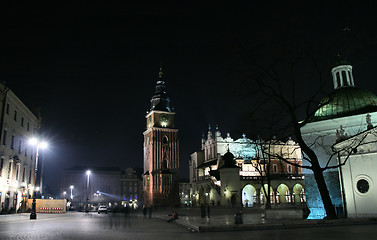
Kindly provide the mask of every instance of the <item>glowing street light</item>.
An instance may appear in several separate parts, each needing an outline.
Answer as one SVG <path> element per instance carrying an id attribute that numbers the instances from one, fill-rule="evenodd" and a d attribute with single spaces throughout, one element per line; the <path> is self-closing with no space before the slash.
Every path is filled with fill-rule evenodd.
<path id="1" fill-rule="evenodd" d="M 38 190 L 37 189 L 35 186 L 36 182 L 36 177 L 38 169 L 37 170 L 39 154 L 39 149 L 46 149 L 48 146 L 47 142 L 41 141 L 37 140 L 39 139 L 33 138 L 29 140 L 29 145 L 36 147 L 35 165 L 34 180 L 34 189 L 32 207 L 30 217 L 30 219 L 35 219 L 37 218 L 36 209 L 36 194 Z"/>
<path id="2" fill-rule="evenodd" d="M 91 171 L 89 170 L 86 171 L 87 177 L 87 202 L 86 206 L 87 204 L 87 208 L 86 212 L 89 212 L 89 203 L 88 205 L 89 197 L 89 184 Z"/>
<path id="3" fill-rule="evenodd" d="M 72 185 L 70 186 L 71 196 L 70 194 L 71 201 L 73 198 L 73 193 L 72 193 L 74 186 Z"/>

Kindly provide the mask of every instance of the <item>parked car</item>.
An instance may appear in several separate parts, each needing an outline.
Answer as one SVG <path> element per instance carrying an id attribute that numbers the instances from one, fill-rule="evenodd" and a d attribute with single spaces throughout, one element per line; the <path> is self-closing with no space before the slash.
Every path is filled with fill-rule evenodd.
<path id="1" fill-rule="evenodd" d="M 102 211 L 103 212 L 107 214 L 108 210 L 106 206 L 102 205 L 101 206 L 100 205 L 98 209 L 98 213 L 99 215 Z"/>

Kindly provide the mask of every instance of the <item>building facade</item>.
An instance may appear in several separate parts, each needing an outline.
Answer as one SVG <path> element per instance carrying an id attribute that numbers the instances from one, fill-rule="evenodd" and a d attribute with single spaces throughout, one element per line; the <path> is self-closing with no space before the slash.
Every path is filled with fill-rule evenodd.
<path id="1" fill-rule="evenodd" d="M 338 141 L 358 134 L 366 129 L 366 118 L 369 113 L 373 125 L 377 124 L 377 97 L 373 94 L 367 91 L 356 88 L 351 65 L 347 62 L 341 60 L 332 70 L 334 90 L 330 95 L 324 98 L 320 104 L 321 107 L 316 111 L 312 120 L 300 129 L 304 140 L 315 152 L 320 162 L 321 167 L 330 166 L 337 166 L 338 162 L 336 157 L 332 151 L 332 146 Z M 311 212 L 309 218 L 321 219 L 325 217 L 325 212 L 315 179 L 313 173 L 309 172 L 305 172 L 305 182 L 308 199 L 308 206 Z M 342 215 L 343 203 L 341 194 L 341 190 L 338 167 L 323 172 L 327 187 L 329 191 L 331 199 L 337 210 L 338 215 Z"/>
<path id="2" fill-rule="evenodd" d="M 40 125 L 40 121 L 38 117 L 28 109 L 24 103 L 8 88 L 4 84 L 0 83 L 0 132 L 1 136 L 0 159 L 0 205 L 2 213 L 10 210 L 15 211 L 24 211 L 26 207 L 26 203 L 28 199 L 33 197 L 34 191 L 39 184 L 35 184 L 35 168 L 36 170 L 35 147 L 28 146 L 28 140 L 36 135 Z"/>
<path id="3" fill-rule="evenodd" d="M 338 153 L 338 162 L 342 164 L 339 169 L 339 175 L 342 197 L 344 204 L 344 211 L 346 216 L 352 218 L 373 218 L 377 217 L 377 206 L 376 208 L 377 190 L 373 183 L 377 182 L 377 176 L 376 172 L 377 166 L 377 128 L 372 126 L 369 121 L 365 131 L 342 141 L 340 141 L 333 146 L 334 151 Z"/>
<path id="4" fill-rule="evenodd" d="M 151 100 L 151 107 L 146 116 L 146 131 L 144 131 L 144 172 L 143 177 L 144 201 L 147 206 L 166 206 L 179 205 L 179 151 L 178 130 L 174 126 L 175 113 L 170 106 L 170 100 L 167 95 L 166 90 L 165 83 L 162 78 L 162 69 L 160 69 L 159 78 L 156 85 L 156 91 Z"/>
<path id="5" fill-rule="evenodd" d="M 90 209 L 96 208 L 100 205 L 105 205 L 110 208 L 120 206 L 122 201 L 121 188 L 121 172 L 119 168 L 105 167 L 89 167 L 75 166 L 71 168 L 61 171 L 61 197 L 69 200 L 72 208 L 81 209 L 85 209 L 87 206 Z"/>
<path id="6" fill-rule="evenodd" d="M 303 177 L 301 168 L 291 165 L 276 156 L 282 157 L 288 161 L 298 165 L 302 165 L 302 160 L 301 151 L 298 145 L 291 139 L 285 142 L 276 140 L 264 141 L 256 141 L 248 139 L 244 134 L 239 140 L 233 140 L 228 133 L 224 139 L 217 128 L 214 133 L 209 129 L 207 138 L 202 137 L 202 150 L 192 154 L 189 162 L 190 174 L 190 185 L 191 187 L 190 198 L 192 206 L 205 205 L 214 205 L 228 207 L 242 206 L 247 207 L 259 206 L 266 203 L 267 183 L 267 177 L 271 178 L 270 185 L 270 202 L 277 205 L 292 204 L 302 205 L 306 200 L 303 181 Z M 268 155 L 263 154 L 268 148 Z M 264 187 L 266 191 L 262 191 Z"/>
<path id="7" fill-rule="evenodd" d="M 125 207 L 129 207 L 133 209 L 135 209 L 143 206 L 144 202 L 143 197 L 143 191 L 142 182 L 140 178 L 140 175 L 137 175 L 136 171 L 132 168 L 127 168 L 123 173 L 122 171 L 121 180 L 121 187 L 122 201 L 122 205 Z"/>

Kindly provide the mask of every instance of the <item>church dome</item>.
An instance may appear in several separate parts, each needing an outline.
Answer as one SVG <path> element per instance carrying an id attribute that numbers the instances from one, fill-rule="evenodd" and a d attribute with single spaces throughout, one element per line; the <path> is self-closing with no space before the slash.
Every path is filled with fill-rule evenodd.
<path id="1" fill-rule="evenodd" d="M 336 89 L 328 96 L 323 99 L 319 105 L 324 105 L 318 109 L 315 113 L 313 117 L 310 122 L 312 122 L 330 119 L 349 116 L 371 112 L 377 111 L 377 97 L 373 94 L 368 91 L 359 89 L 350 85 L 349 87 L 341 87 Z"/>
<path id="2" fill-rule="evenodd" d="M 219 168 L 238 168 L 238 166 L 236 166 L 236 161 L 234 160 L 234 156 L 231 152 L 227 151 L 222 158 L 223 162 L 223 165 Z"/>

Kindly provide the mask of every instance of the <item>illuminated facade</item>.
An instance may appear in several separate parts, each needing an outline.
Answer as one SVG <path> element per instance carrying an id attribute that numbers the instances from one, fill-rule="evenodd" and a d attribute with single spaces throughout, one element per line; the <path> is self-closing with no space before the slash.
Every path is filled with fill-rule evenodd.
<path id="1" fill-rule="evenodd" d="M 265 141 L 264 142 L 251 140 L 244 135 L 239 140 L 233 140 L 228 132 L 226 139 L 222 137 L 220 131 L 216 129 L 214 135 L 209 128 L 207 139 L 202 138 L 202 151 L 196 152 L 192 154 L 189 162 L 191 191 L 191 204 L 195 206 L 200 205 L 215 205 L 229 207 L 234 207 L 242 205 L 246 207 L 260 206 L 266 203 L 266 199 L 263 193 L 263 186 L 267 189 L 267 174 L 269 174 L 271 181 L 270 195 L 272 204 L 280 205 L 289 204 L 296 204 L 301 206 L 305 199 L 302 169 L 282 161 L 275 157 L 264 159 L 261 153 L 261 147 L 268 147 L 270 155 L 276 154 L 294 163 L 301 165 L 302 163 L 301 149 L 294 141 L 290 140 L 283 142 L 277 140 Z M 270 162 L 270 167 L 269 172 L 264 169 L 266 160 Z"/>
<path id="2" fill-rule="evenodd" d="M 366 131 L 339 142 L 333 146 L 335 150 L 340 151 L 339 158 L 339 162 L 345 162 L 345 164 L 339 168 L 340 182 L 346 216 L 352 218 L 368 218 L 377 217 L 376 198 L 377 200 L 377 191 L 374 184 L 377 182 L 377 176 L 376 172 L 377 166 L 377 128 L 373 126 L 369 123 Z"/>
<path id="3" fill-rule="evenodd" d="M 122 204 L 125 208 L 125 206 L 135 209 L 141 206 L 142 208 L 143 200 L 143 191 L 141 181 L 135 170 L 132 168 L 127 168 L 125 172 L 122 173 L 121 178 L 121 188 L 122 200 Z"/>
<path id="4" fill-rule="evenodd" d="M 34 173 L 35 165 L 35 149 L 28 145 L 28 140 L 36 135 L 39 125 L 39 120 L 22 102 L 12 91 L 3 84 L 0 83 L 0 132 L 1 136 L 0 159 L 0 210 L 7 213 L 9 210 L 18 211 L 25 211 L 27 200 L 33 196 L 35 186 L 40 186 L 40 184 L 35 184 L 35 177 Z"/>
<path id="5" fill-rule="evenodd" d="M 170 101 L 166 93 L 165 84 L 162 78 L 162 71 L 160 68 L 159 79 L 156 86 L 156 91 L 151 100 L 151 108 L 146 116 L 146 131 L 144 131 L 144 172 L 143 177 L 144 201 L 147 206 L 175 206 L 179 205 L 179 177 L 178 173 L 179 167 L 179 153 L 178 130 L 174 128 L 174 122 L 175 114 L 170 106 Z"/>
<path id="6" fill-rule="evenodd" d="M 332 70 L 334 90 L 329 96 L 323 99 L 321 103 L 322 107 L 317 110 L 314 116 L 309 123 L 302 127 L 301 132 L 304 140 L 308 145 L 312 147 L 320 162 L 321 167 L 338 165 L 336 156 L 332 156 L 332 147 L 336 142 L 358 134 L 366 129 L 367 125 L 365 119 L 369 113 L 372 123 L 375 126 L 377 118 L 377 97 L 373 94 L 367 91 L 356 88 L 352 72 L 352 66 L 348 63 L 344 61 L 338 63 Z M 306 191 L 308 198 L 307 204 L 311 212 L 309 218 L 321 218 L 325 217 L 325 212 L 317 186 L 312 172 L 305 172 L 305 179 Z M 338 169 L 335 168 L 324 172 L 325 179 L 333 204 L 336 207 L 338 215 L 344 215 L 343 208 L 343 203 L 341 193 L 341 189 Z"/>

